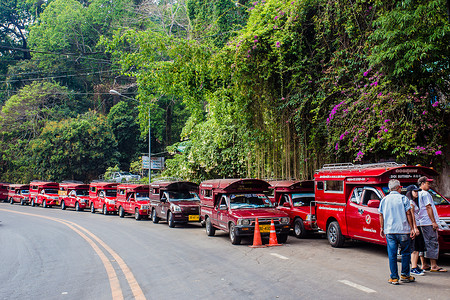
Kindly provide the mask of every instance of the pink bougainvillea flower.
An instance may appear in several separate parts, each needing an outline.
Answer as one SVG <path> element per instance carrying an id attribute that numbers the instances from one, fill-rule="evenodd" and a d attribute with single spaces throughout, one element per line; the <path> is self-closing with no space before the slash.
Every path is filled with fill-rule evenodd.
<path id="1" fill-rule="evenodd" d="M 385 119 L 384 122 L 386 123 L 390 122 L 390 119 Z"/>
<path id="2" fill-rule="evenodd" d="M 274 20 L 277 20 L 278 18 L 278 16 L 276 16 L 275 15 Z"/>
<path id="3" fill-rule="evenodd" d="M 433 103 L 432 105 L 433 107 L 437 107 L 439 104 L 438 100 L 437 102 Z"/>
<path id="4" fill-rule="evenodd" d="M 440 150 L 439 150 L 435 152 L 435 155 L 442 155 L 442 151 Z"/>
<path id="5" fill-rule="evenodd" d="M 368 71 L 367 71 L 363 73 L 363 75 L 365 78 L 368 74 Z"/>
<path id="6" fill-rule="evenodd" d="M 276 43 L 276 47 L 279 48 L 280 46 L 280 42 L 278 40 Z"/>
<path id="7" fill-rule="evenodd" d="M 339 149 L 339 145 L 340 144 L 336 143 L 335 148 L 335 150 L 338 150 Z"/>
<path id="8" fill-rule="evenodd" d="M 423 111 L 422 115 L 423 113 L 423 115 L 427 114 L 427 111 Z"/>

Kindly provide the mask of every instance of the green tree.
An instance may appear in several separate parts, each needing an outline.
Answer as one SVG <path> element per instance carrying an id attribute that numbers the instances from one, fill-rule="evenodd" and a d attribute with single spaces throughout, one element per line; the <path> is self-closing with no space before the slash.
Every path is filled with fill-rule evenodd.
<path id="1" fill-rule="evenodd" d="M 59 122 L 53 121 L 49 121 L 44 128 L 41 135 L 32 141 L 30 145 L 31 160 L 35 176 L 41 179 L 60 181 L 66 179 L 73 179 L 88 182 L 96 178 L 105 172 L 108 166 L 116 165 L 119 154 L 117 150 L 117 142 L 105 117 L 94 112 L 90 112 L 73 119 L 67 119 Z"/>

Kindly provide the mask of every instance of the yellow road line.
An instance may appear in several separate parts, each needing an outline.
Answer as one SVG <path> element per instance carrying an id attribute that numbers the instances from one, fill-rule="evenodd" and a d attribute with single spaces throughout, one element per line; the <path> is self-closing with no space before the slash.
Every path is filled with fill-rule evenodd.
<path id="1" fill-rule="evenodd" d="M 34 214 L 14 211 L 6 209 L 0 209 L 1 210 L 14 213 L 39 217 L 47 219 L 61 223 L 67 226 L 73 230 L 89 243 L 94 250 L 99 256 L 103 263 L 107 272 L 111 288 L 112 296 L 114 300 L 122 300 L 123 296 L 119 281 L 116 273 L 111 263 L 98 246 L 88 237 L 82 232 L 74 227 L 77 227 L 89 235 L 103 247 L 107 251 L 111 254 L 116 261 L 123 272 L 135 298 L 139 300 L 145 300 L 146 298 L 142 290 L 130 269 L 129 268 L 120 256 L 98 237 L 85 228 L 73 222 L 56 218 Z"/>

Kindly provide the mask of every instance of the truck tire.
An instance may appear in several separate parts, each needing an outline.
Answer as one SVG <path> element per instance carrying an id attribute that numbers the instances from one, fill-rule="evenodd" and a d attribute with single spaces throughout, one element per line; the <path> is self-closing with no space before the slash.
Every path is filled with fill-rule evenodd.
<path id="1" fill-rule="evenodd" d="M 168 214 L 167 220 L 168 224 L 168 225 L 170 228 L 174 228 L 175 227 L 175 223 L 173 213 L 169 211 Z"/>
<path id="2" fill-rule="evenodd" d="M 14 203 L 14 201 L 12 197 L 10 197 L 9 201 L 12 206 Z"/>
<path id="3" fill-rule="evenodd" d="M 135 208 L 135 220 L 140 220 L 142 219 L 142 215 L 139 213 L 139 209 L 137 208 Z"/>
<path id="4" fill-rule="evenodd" d="M 61 202 L 61 209 L 63 210 L 67 209 L 66 208 L 64 200 Z"/>
<path id="5" fill-rule="evenodd" d="M 26 204 L 25 200 L 23 198 L 20 203 L 22 206 Z"/>
<path id="6" fill-rule="evenodd" d="M 156 213 L 156 209 L 152 209 L 151 215 L 152 221 L 155 224 L 159 223 L 160 219 L 157 215 Z"/>
<path id="7" fill-rule="evenodd" d="M 107 215 L 108 213 L 106 205 L 103 205 L 102 212 L 104 215 Z"/>
<path id="8" fill-rule="evenodd" d="M 215 234 L 215 230 L 216 230 L 213 226 L 209 217 L 206 217 L 205 224 L 206 232 L 207 236 L 214 236 Z"/>
<path id="9" fill-rule="evenodd" d="M 125 214 L 124 210 L 122 206 L 120 206 L 118 212 L 118 214 L 120 218 L 124 218 Z"/>
<path id="10" fill-rule="evenodd" d="M 229 232 L 230 240 L 233 245 L 239 245 L 241 242 L 241 237 L 237 235 L 237 231 L 234 223 L 230 223 L 229 228 Z"/>
<path id="11" fill-rule="evenodd" d="M 306 236 L 306 232 L 304 227 L 303 220 L 300 218 L 296 218 L 294 221 L 294 235 L 298 238 L 303 238 Z"/>
<path id="12" fill-rule="evenodd" d="M 43 208 L 47 208 L 47 205 L 46 200 L 43 200 L 42 205 Z"/>
<path id="13" fill-rule="evenodd" d="M 339 248 L 343 246 L 345 240 L 344 236 L 343 236 L 339 225 L 337 221 L 332 221 L 329 225 L 327 229 L 327 238 L 329 242 L 332 247 Z"/>
<path id="14" fill-rule="evenodd" d="M 81 211 L 84 209 L 81 209 L 78 200 L 75 205 L 75 210 L 77 211 Z"/>
<path id="15" fill-rule="evenodd" d="M 31 202 L 31 206 L 34 207 L 35 205 L 35 199 L 32 199 Z"/>
<path id="16" fill-rule="evenodd" d="M 279 236 L 278 234 L 277 241 L 278 243 L 282 244 L 286 243 L 286 242 L 288 238 L 288 234 L 280 234 Z"/>
<path id="17" fill-rule="evenodd" d="M 91 203 L 90 208 L 90 212 L 94 214 L 96 211 L 94 205 L 94 203 Z"/>

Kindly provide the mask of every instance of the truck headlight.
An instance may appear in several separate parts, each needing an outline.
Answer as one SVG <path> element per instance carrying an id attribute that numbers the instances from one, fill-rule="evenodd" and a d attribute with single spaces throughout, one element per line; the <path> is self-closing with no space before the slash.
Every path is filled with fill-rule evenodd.
<path id="1" fill-rule="evenodd" d="M 308 214 L 306 217 L 306 221 L 315 221 L 316 220 L 316 216 L 312 214 Z"/>
<path id="2" fill-rule="evenodd" d="M 237 223 L 238 223 L 238 225 L 248 226 L 250 225 L 252 220 L 250 219 L 239 219 Z"/>
<path id="3" fill-rule="evenodd" d="M 115 200 L 110 199 L 106 199 L 105 202 L 105 203 L 113 205 L 114 203 L 115 205 Z"/>
<path id="4" fill-rule="evenodd" d="M 182 211 L 180 207 L 176 205 L 171 205 L 171 210 L 174 212 L 181 212 Z"/>
<path id="5" fill-rule="evenodd" d="M 282 217 L 284 218 L 280 218 L 280 223 L 285 224 L 289 223 L 289 217 Z"/>
<path id="6" fill-rule="evenodd" d="M 147 205 L 141 205 L 141 210 L 148 210 L 149 208 L 149 206 Z"/>

